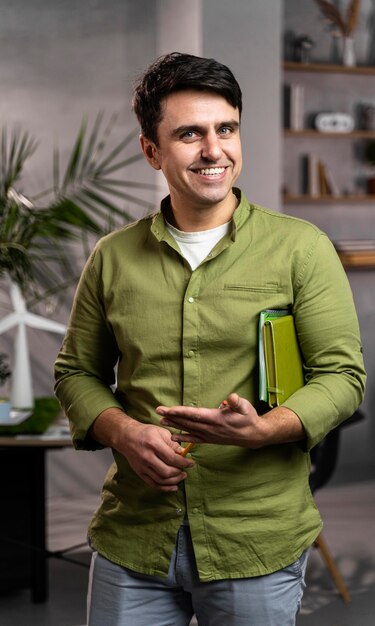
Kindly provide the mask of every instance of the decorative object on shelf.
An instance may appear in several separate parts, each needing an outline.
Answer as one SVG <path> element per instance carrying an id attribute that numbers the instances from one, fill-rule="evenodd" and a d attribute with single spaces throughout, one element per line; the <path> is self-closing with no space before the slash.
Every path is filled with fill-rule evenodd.
<path id="1" fill-rule="evenodd" d="M 361 115 L 361 120 L 363 129 L 373 131 L 375 130 L 375 105 L 371 104 L 366 104 L 362 106 Z"/>
<path id="2" fill-rule="evenodd" d="M 302 35 L 296 38 L 294 42 L 294 60 L 297 62 L 306 63 L 310 63 L 310 54 L 311 50 L 315 45 L 315 43 L 310 36 L 306 35 Z"/>
<path id="3" fill-rule="evenodd" d="M 338 8 L 331 2 L 327 0 L 315 0 L 319 7 L 330 29 L 332 36 L 337 37 L 341 37 L 343 46 L 342 51 L 342 61 L 345 66 L 352 67 L 356 65 L 356 59 L 354 47 L 354 32 L 358 23 L 360 11 L 361 0 L 350 0 L 348 7 L 346 16 L 344 17 Z"/>
<path id="4" fill-rule="evenodd" d="M 354 127 L 354 120 L 352 116 L 348 114 L 336 112 L 334 113 L 322 112 L 315 116 L 314 123 L 317 130 L 321 132 L 326 132 L 349 133 L 353 131 Z"/>
<path id="5" fill-rule="evenodd" d="M 371 166 L 375 166 L 375 141 L 371 141 L 366 144 L 364 155 L 365 159 Z M 375 176 L 368 178 L 367 182 L 368 194 L 375 194 Z"/>

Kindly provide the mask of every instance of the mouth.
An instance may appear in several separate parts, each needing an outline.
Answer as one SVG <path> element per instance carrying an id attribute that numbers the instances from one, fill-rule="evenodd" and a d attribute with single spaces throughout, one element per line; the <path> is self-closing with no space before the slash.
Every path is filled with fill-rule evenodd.
<path id="1" fill-rule="evenodd" d="M 198 169 L 193 169 L 194 173 L 204 176 L 215 177 L 220 176 L 224 173 L 226 168 L 224 167 L 208 167 L 204 168 Z"/>

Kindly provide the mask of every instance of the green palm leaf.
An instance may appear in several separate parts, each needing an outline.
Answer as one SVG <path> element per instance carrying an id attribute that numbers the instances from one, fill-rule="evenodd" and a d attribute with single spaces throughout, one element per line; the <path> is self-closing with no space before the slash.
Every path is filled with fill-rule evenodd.
<path id="1" fill-rule="evenodd" d="M 53 176 L 52 187 L 39 193 L 30 199 L 18 192 L 17 187 L 26 162 L 34 153 L 37 147 L 35 139 L 26 131 L 16 130 L 8 133 L 6 127 L 1 130 L 0 148 L 0 279 L 7 274 L 20 285 L 24 292 L 31 291 L 37 300 L 40 285 L 50 291 L 56 288 L 56 284 L 65 280 L 64 272 L 72 272 L 72 265 L 65 247 L 69 241 L 80 240 L 85 254 L 88 248 L 87 235 L 97 237 L 133 219 L 128 205 L 137 205 L 149 210 L 150 203 L 136 195 L 128 193 L 127 188 L 153 190 L 157 186 L 123 179 L 119 176 L 115 179 L 110 176 L 113 172 L 119 172 L 144 156 L 139 152 L 129 156 L 125 152 L 138 133 L 136 128 L 115 145 L 110 141 L 115 119 L 114 115 L 105 127 L 101 112 L 89 131 L 88 120 L 84 118 L 75 138 L 70 156 L 64 171 L 61 166 L 59 151 L 53 151 Z M 74 280 L 78 272 L 74 271 Z"/>

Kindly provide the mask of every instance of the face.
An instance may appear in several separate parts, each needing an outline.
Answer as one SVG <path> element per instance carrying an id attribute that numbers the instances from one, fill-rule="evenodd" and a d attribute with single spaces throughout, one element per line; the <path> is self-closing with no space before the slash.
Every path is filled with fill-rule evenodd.
<path id="1" fill-rule="evenodd" d="M 189 91 L 171 93 L 164 102 L 162 119 L 158 126 L 158 146 L 141 136 L 142 148 L 150 164 L 156 169 L 161 169 L 166 177 L 170 192 L 173 209 L 192 210 L 196 211 L 216 206 L 230 204 L 233 208 L 233 199 L 232 188 L 241 171 L 242 161 L 240 136 L 239 111 L 231 106 L 222 96 L 212 92 Z"/>

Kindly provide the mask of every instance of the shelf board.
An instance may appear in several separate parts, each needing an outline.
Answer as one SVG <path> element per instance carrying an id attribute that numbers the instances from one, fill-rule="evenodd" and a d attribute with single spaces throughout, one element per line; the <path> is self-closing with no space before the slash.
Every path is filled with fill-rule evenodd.
<path id="1" fill-rule="evenodd" d="M 293 129 L 283 129 L 284 137 L 303 138 L 320 138 L 324 139 L 329 138 L 342 139 L 340 138 L 357 139 L 371 139 L 375 138 L 375 131 L 367 130 L 355 130 L 351 132 L 344 133 L 334 132 L 323 132 L 313 129 L 291 130 Z"/>
<path id="2" fill-rule="evenodd" d="M 357 75 L 375 75 L 375 66 L 359 66 L 349 67 L 337 64 L 313 63 L 303 63 L 287 61 L 283 63 L 284 70 L 289 71 L 314 72 L 317 73 L 339 73 Z"/>
<path id="3" fill-rule="evenodd" d="M 375 269 L 375 252 L 371 251 L 365 252 L 343 252 L 339 251 L 338 254 L 341 261 L 344 267 L 348 269 Z"/>
<path id="4" fill-rule="evenodd" d="M 360 204 L 375 203 L 375 195 L 366 194 L 360 195 L 349 195 L 335 196 L 331 195 L 311 196 L 306 194 L 296 195 L 287 194 L 283 196 L 284 204 L 354 204 Z"/>

